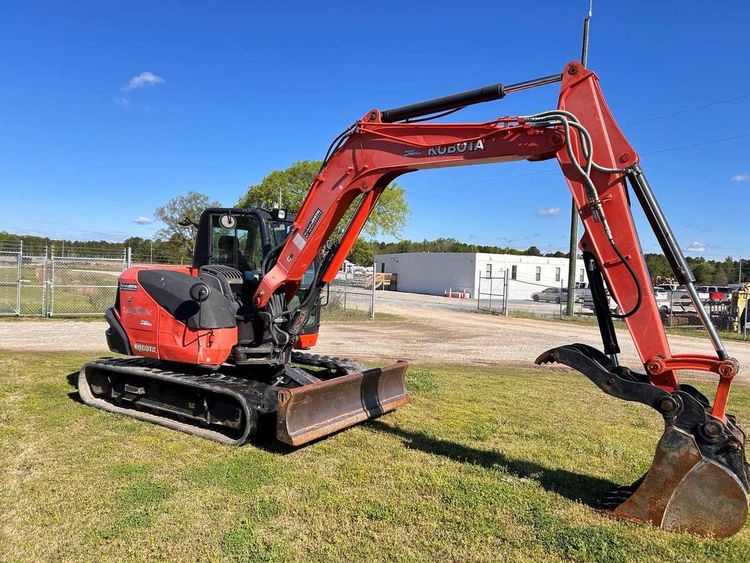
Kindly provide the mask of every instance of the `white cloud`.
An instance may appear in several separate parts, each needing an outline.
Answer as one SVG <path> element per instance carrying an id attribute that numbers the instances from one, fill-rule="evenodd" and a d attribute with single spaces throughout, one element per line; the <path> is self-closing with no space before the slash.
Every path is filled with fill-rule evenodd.
<path id="1" fill-rule="evenodd" d="M 560 207 L 550 207 L 548 208 L 540 208 L 536 210 L 536 215 L 540 217 L 550 217 L 559 215 L 560 211 Z"/>
<path id="2" fill-rule="evenodd" d="M 741 182 L 750 181 L 750 173 L 741 173 L 731 177 L 731 181 L 736 182 Z"/>
<path id="3" fill-rule="evenodd" d="M 697 241 L 693 241 L 688 247 L 687 250 L 691 252 L 695 252 L 700 253 L 704 252 L 706 249 L 706 244 L 702 242 Z"/>
<path id="4" fill-rule="evenodd" d="M 130 105 L 130 101 L 128 98 L 122 97 L 120 98 L 115 98 L 114 100 L 116 104 L 122 107 L 129 107 Z"/>
<path id="5" fill-rule="evenodd" d="M 143 216 L 137 216 L 132 222 L 136 224 L 143 225 L 147 225 L 153 223 L 154 221 L 153 219 Z"/>
<path id="6" fill-rule="evenodd" d="M 142 72 L 130 79 L 128 83 L 121 88 L 122 91 L 127 92 L 133 91 L 148 86 L 153 86 L 165 83 L 165 80 L 161 77 L 150 72 Z"/>

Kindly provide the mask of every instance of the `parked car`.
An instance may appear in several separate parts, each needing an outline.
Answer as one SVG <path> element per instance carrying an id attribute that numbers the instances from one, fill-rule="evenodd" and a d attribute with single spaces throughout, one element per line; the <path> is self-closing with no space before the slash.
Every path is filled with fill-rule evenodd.
<path id="1" fill-rule="evenodd" d="M 692 307 L 692 302 L 688 294 L 685 290 L 681 290 L 671 291 L 654 288 L 654 294 L 659 310 L 664 313 L 677 312 L 682 312 L 686 311 L 688 307 Z"/>
<path id="2" fill-rule="evenodd" d="M 613 313 L 620 314 L 619 307 L 607 290 L 606 294 L 607 304 L 608 309 Z M 589 289 L 584 295 L 583 300 L 583 306 L 588 308 L 594 311 L 594 304 L 593 295 Z"/>
<path id="3" fill-rule="evenodd" d="M 681 300 L 686 296 L 688 297 L 686 287 L 675 284 L 661 284 L 654 287 L 654 291 L 665 291 L 672 294 L 672 300 L 675 301 Z M 695 287 L 699 298 L 704 303 L 709 301 L 710 297 L 709 291 L 704 290 L 706 286 Z"/>
<path id="4" fill-rule="evenodd" d="M 698 286 L 697 288 L 699 295 L 706 294 L 707 296 L 706 301 L 710 303 L 725 303 L 731 301 L 732 296 L 732 292 L 730 288 L 722 286 Z"/>
<path id="5" fill-rule="evenodd" d="M 672 292 L 659 288 L 654 288 L 654 296 L 658 307 L 660 311 L 665 312 L 670 312 L 672 308 L 672 303 L 670 299 L 670 293 Z"/>
<path id="6" fill-rule="evenodd" d="M 552 288 L 547 288 L 539 292 L 533 293 L 531 297 L 534 301 L 553 302 L 558 304 L 567 301 L 568 297 L 567 289 L 563 288 L 558 288 L 550 287 Z M 581 301 L 582 297 L 576 294 L 575 301 Z"/>
<path id="7" fill-rule="evenodd" d="M 676 291 L 680 289 L 682 287 L 678 285 L 680 284 L 660 284 L 654 287 L 654 289 L 659 289 L 667 291 Z"/>

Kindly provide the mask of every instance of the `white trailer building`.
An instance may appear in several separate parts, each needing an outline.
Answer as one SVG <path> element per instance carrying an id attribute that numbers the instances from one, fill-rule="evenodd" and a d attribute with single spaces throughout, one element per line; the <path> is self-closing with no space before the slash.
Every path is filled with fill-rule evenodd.
<path id="1" fill-rule="evenodd" d="M 533 293 L 548 287 L 567 287 L 568 259 L 562 258 L 482 253 L 403 253 L 375 255 L 375 264 L 378 272 L 397 273 L 397 287 L 399 291 L 436 295 L 444 295 L 449 290 L 468 293 L 470 298 L 476 298 L 480 288 L 480 278 L 501 278 L 507 274 L 508 280 L 508 298 L 513 299 L 530 299 Z M 576 265 L 576 282 L 586 282 L 583 261 L 579 258 Z M 481 291 L 486 292 L 490 285 L 485 281 Z"/>

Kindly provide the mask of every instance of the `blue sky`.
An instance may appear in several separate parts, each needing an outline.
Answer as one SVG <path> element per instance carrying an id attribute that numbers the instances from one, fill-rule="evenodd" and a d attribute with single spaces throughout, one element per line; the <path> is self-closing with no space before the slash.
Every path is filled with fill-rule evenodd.
<path id="1" fill-rule="evenodd" d="M 0 89 L 0 230 L 69 238 L 119 240 L 131 235 L 150 237 L 158 225 L 134 222 L 171 197 L 193 189 L 229 205 L 267 173 L 301 159 L 320 159 L 333 136 L 372 107 L 385 108 L 496 82 L 511 83 L 560 71 L 565 63 L 580 56 L 581 23 L 587 1 L 489 2 L 388 2 L 5 2 L 0 10 L 3 85 Z M 747 2 L 696 3 L 674 1 L 613 3 L 595 2 L 588 65 L 599 74 L 608 103 L 636 149 L 682 245 L 708 257 L 750 255 L 750 134 L 744 114 L 750 111 L 750 6 Z M 554 161 L 424 171 L 400 178 L 413 211 L 403 237 L 417 239 L 448 236 L 472 242 L 554 250 L 567 248 L 569 193 Z M 548 86 L 469 109 L 451 117 L 461 121 L 485 121 L 501 115 L 525 114 L 554 107 L 558 86 Z M 657 250 L 654 238 L 643 235 L 645 251 Z"/>

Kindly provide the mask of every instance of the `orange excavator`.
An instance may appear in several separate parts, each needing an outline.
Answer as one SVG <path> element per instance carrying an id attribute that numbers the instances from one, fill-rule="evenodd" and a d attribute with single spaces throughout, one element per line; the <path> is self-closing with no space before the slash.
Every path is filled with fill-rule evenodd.
<path id="1" fill-rule="evenodd" d="M 695 289 L 695 280 L 641 167 L 639 156 L 620 130 L 606 104 L 596 74 L 573 61 L 556 74 L 506 86 L 498 84 L 387 110 L 372 109 L 334 139 L 297 215 L 278 228 L 279 214 L 250 220 L 253 210 L 210 210 L 202 216 L 193 267 L 127 269 L 120 278 L 117 301 L 107 314 L 110 347 L 130 357 L 95 360 L 82 367 L 78 389 L 85 403 L 237 445 L 249 439 L 262 417 L 275 417 L 278 439 L 292 445 L 303 444 L 408 403 L 404 386 L 405 362 L 371 370 L 347 361 L 316 356 L 296 349 L 314 343 L 321 292 L 333 279 L 384 191 L 398 176 L 423 169 L 514 161 L 557 159 L 586 231 L 579 243 L 589 280 L 603 345 L 602 350 L 578 343 L 543 352 L 536 363 L 560 362 L 580 372 L 611 396 L 652 406 L 664 419 L 665 429 L 648 472 L 632 485 L 620 488 L 603 501 L 603 509 L 620 518 L 651 523 L 662 528 L 722 537 L 736 533 L 747 519 L 749 486 L 743 432 L 726 408 L 731 384 L 740 366 L 728 354 Z M 639 202 L 679 282 L 684 285 L 712 343 L 715 354 L 673 354 L 664 331 L 631 212 L 631 193 Z M 473 104 L 497 100 L 511 93 L 560 82 L 557 108 L 532 115 L 504 117 L 481 123 L 428 122 Z M 613 316 L 625 320 L 642 363 L 636 370 L 620 365 Z M 677 378 L 683 370 L 715 373 L 718 384 L 712 400 Z M 617 316 L 607 307 L 607 289 L 620 307 Z M 352 205 L 355 213 L 343 229 L 339 224 Z"/>

